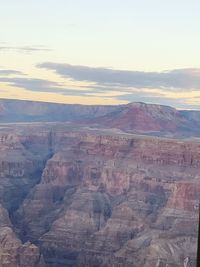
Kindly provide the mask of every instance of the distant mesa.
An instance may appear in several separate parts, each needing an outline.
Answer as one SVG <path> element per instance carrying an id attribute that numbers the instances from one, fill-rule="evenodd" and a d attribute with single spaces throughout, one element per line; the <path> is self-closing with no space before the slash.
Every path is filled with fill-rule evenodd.
<path id="1" fill-rule="evenodd" d="M 0 123 L 17 122 L 69 122 L 88 125 L 92 127 L 115 128 L 126 132 L 173 137 L 192 137 L 190 136 L 199 137 L 200 135 L 200 111 L 177 110 L 174 108 L 168 106 L 153 104 L 147 104 L 139 102 L 113 106 L 109 105 L 90 105 L 68 104 L 59 104 L 42 102 L 15 100 L 10 100 L 0 99 Z"/>

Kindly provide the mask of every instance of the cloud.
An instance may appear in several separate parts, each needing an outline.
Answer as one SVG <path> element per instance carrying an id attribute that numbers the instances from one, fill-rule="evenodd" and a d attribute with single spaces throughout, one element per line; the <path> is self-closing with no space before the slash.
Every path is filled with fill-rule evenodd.
<path id="1" fill-rule="evenodd" d="M 52 51 L 52 50 L 44 46 L 15 46 L 1 45 L 0 47 L 0 51 L 12 51 L 22 53 L 29 54 L 35 52 L 45 52 Z"/>
<path id="2" fill-rule="evenodd" d="M 48 62 L 43 62 L 45 63 L 38 64 L 37 67 L 52 70 L 63 77 L 69 78 L 78 81 L 85 81 L 97 84 L 96 85 L 117 87 L 122 89 L 127 87 L 142 88 L 155 88 L 171 90 L 200 90 L 200 69 L 183 69 L 171 70 L 160 72 L 146 72 L 140 71 L 118 70 L 106 68 L 96 68 L 84 66 L 79 66 L 67 64 Z"/>
<path id="3" fill-rule="evenodd" d="M 15 75 L 25 75 L 23 72 L 15 70 L 3 69 L 5 70 L 0 70 L 0 76 L 4 76 Z"/>
<path id="4" fill-rule="evenodd" d="M 23 75 L 23 73 L 13 70 L 0 70 L 0 83 L 8 85 L 14 88 L 19 88 L 34 92 L 53 93 L 60 97 L 65 96 L 76 96 L 88 98 L 96 97 L 113 101 L 142 102 L 163 104 L 181 108 L 200 108 L 200 69 L 183 69 L 158 72 L 127 71 L 104 68 L 93 68 L 85 66 L 75 66 L 67 64 L 43 63 L 36 66 L 43 68 L 52 70 L 62 77 L 71 79 L 78 82 L 69 84 L 76 84 L 68 87 L 68 81 L 61 79 L 62 82 L 51 81 L 46 79 L 12 76 L 13 75 Z M 12 92 L 12 88 L 9 88 L 10 92 Z M 84 80 L 84 84 L 80 82 Z"/>
<path id="5" fill-rule="evenodd" d="M 55 93 L 59 94 L 68 95 L 75 95 L 73 96 L 80 95 L 85 95 L 91 92 L 88 88 L 88 90 L 81 90 L 65 88 L 62 88 L 60 84 L 56 82 L 54 82 L 47 80 L 42 79 L 26 78 L 12 78 L 2 77 L 0 80 L 1 83 L 6 83 L 11 86 L 25 89 L 30 91 L 39 92 Z"/>

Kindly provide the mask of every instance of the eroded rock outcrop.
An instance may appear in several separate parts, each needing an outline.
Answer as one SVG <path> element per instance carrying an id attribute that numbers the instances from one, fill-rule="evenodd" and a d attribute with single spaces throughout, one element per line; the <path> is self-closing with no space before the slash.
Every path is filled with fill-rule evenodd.
<path id="1" fill-rule="evenodd" d="M 31 188 L 40 180 L 45 160 L 41 155 L 35 155 L 22 144 L 18 136 L 12 131 L 4 131 L 4 128 L 0 133 L 0 266 L 5 267 L 42 267 L 46 266 L 43 258 L 38 247 L 28 242 L 23 244 L 14 231 L 14 227 L 11 222 L 9 216 L 12 217 L 14 211 L 19 208 Z"/>
<path id="2" fill-rule="evenodd" d="M 31 173 L 38 168 L 42 170 L 37 181 L 29 186 L 24 197 L 15 208 L 9 209 L 12 222 L 20 239 L 31 247 L 30 241 L 38 246 L 48 267 L 73 266 L 136 267 L 166 267 L 195 266 L 197 239 L 198 204 L 200 197 L 200 144 L 198 140 L 176 140 L 139 136 L 103 130 L 97 130 L 69 125 L 49 124 L 45 126 L 35 124 L 34 126 L 15 126 L 15 136 L 18 146 L 22 146 L 19 150 L 29 154 L 31 165 L 24 169 L 23 179 L 27 180 Z M 3 205 L 10 207 L 6 201 L 2 200 Z"/>
<path id="3" fill-rule="evenodd" d="M 38 247 L 34 245 L 29 242 L 27 242 L 23 244 L 22 243 L 17 237 L 13 230 L 13 227 L 10 221 L 8 214 L 8 213 L 0 204 L 0 266 L 3 267 L 44 267 L 46 266 L 44 260 L 43 256 L 42 256 Z"/>

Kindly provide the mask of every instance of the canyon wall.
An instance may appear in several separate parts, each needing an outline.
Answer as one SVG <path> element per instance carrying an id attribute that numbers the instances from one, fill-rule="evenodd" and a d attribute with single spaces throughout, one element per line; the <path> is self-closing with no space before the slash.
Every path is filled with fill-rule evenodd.
<path id="1" fill-rule="evenodd" d="M 0 129 L 0 197 L 1 208 L 0 231 L 0 255 L 8 255 L 0 258 L 0 266 L 4 267 L 33 266 L 62 267 L 66 266 L 117 267 L 195 267 L 197 247 L 198 205 L 200 197 L 200 143 L 198 139 L 179 140 L 120 133 L 114 131 L 54 123 L 43 125 L 39 124 L 3 126 Z M 25 255 L 31 255 L 28 259 L 32 262 L 27 264 Z"/>
<path id="2" fill-rule="evenodd" d="M 15 231 L 15 225 L 12 224 L 12 217 L 14 213 L 20 206 L 23 202 L 31 188 L 35 186 L 39 181 L 47 158 L 47 154 L 43 153 L 36 155 L 29 150 L 26 149 L 15 132 L 14 128 L 8 130 L 8 131 L 1 128 L 0 131 L 0 267 L 46 267 L 44 259 L 40 251 L 39 247 L 28 241 L 23 243 L 22 242 Z"/>

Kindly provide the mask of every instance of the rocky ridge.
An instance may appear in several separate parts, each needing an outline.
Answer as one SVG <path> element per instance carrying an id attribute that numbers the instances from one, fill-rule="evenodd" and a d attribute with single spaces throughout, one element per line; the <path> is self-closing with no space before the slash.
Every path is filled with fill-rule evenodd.
<path id="1" fill-rule="evenodd" d="M 183 138 L 184 137 L 200 137 L 200 111 L 178 110 L 172 107 L 154 104 L 136 103 L 130 103 L 126 105 L 110 106 L 80 105 L 58 104 L 39 102 L 30 101 L 10 100 L 0 99 L 0 121 L 5 123 L 10 122 L 71 122 L 81 124 L 87 126 L 99 128 L 115 128 L 126 132 L 158 136 L 175 137 Z"/>

